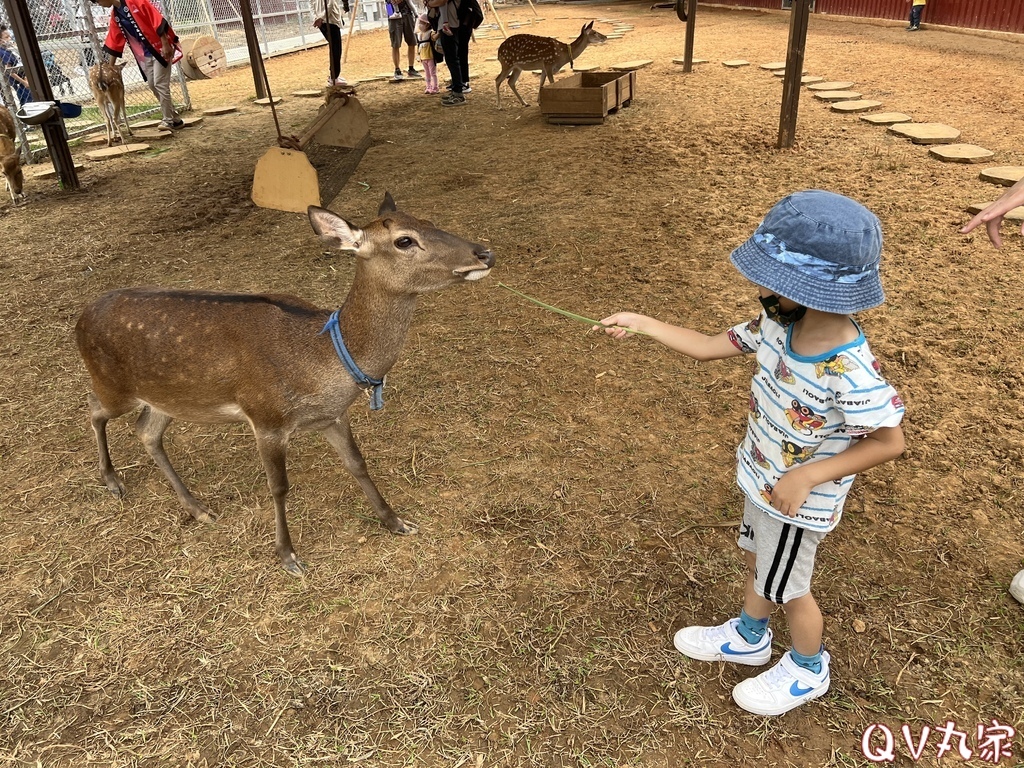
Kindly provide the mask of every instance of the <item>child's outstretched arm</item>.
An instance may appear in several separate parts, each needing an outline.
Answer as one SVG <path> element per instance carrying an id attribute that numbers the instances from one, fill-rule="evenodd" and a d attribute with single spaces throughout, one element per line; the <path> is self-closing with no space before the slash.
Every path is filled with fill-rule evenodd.
<path id="1" fill-rule="evenodd" d="M 630 312 L 620 312 L 600 320 L 601 326 L 594 326 L 594 330 L 602 328 L 609 335 L 617 339 L 625 338 L 633 331 L 638 331 L 650 336 L 667 347 L 700 361 L 723 359 L 741 354 L 741 350 L 732 343 L 727 332 L 723 332 L 714 336 L 709 336 L 694 330 L 668 324 L 646 316 Z"/>
<path id="2" fill-rule="evenodd" d="M 789 517 L 794 517 L 807 499 L 812 489 L 821 484 L 855 474 L 896 458 L 903 452 L 905 445 L 903 432 L 900 426 L 878 428 L 857 440 L 845 450 L 826 459 L 799 465 L 785 473 L 773 488 L 771 495 L 771 506 Z"/>

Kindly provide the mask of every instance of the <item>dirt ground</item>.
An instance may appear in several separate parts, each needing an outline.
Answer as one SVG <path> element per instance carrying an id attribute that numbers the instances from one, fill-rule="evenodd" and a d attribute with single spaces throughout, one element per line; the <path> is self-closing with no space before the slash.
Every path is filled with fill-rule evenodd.
<path id="1" fill-rule="evenodd" d="M 270 495 L 248 429 L 177 424 L 169 434 L 170 454 L 188 484 L 221 518 L 213 525 L 192 522 L 123 419 L 110 425 L 111 451 L 130 492 L 119 502 L 100 484 L 86 406 L 87 381 L 71 333 L 82 305 L 112 287 L 147 285 L 291 293 L 330 308 L 341 304 L 353 270 L 346 256 L 324 251 L 304 216 L 257 209 L 248 200 L 254 162 L 275 140 L 271 114 L 254 104 L 248 68 L 190 86 L 196 109 L 236 103 L 241 110 L 179 133 L 161 151 L 84 167 L 81 193 L 61 193 L 52 182 L 29 181 L 29 206 L 0 205 L 3 330 L 0 334 L 0 473 L 7 502 L 0 533 L 0 763 L 17 766 L 681 766 L 866 766 L 860 738 L 871 723 L 892 731 L 896 764 L 912 763 L 901 733 L 954 722 L 976 750 L 978 723 L 1024 725 L 1024 611 L 1005 592 L 1024 555 L 1020 338 L 1024 329 L 1021 235 L 1006 225 L 1004 248 L 958 233 L 967 203 L 997 198 L 1000 189 L 978 180 L 978 166 L 939 163 L 919 147 L 802 95 L 796 148 L 776 151 L 781 81 L 755 65 L 786 58 L 787 15 L 700 8 L 695 55 L 710 60 L 686 76 L 670 59 L 682 55 L 684 27 L 670 10 L 622 4 L 542 6 L 534 32 L 570 40 L 589 18 L 629 21 L 636 30 L 582 54 L 581 65 L 649 58 L 632 104 L 597 127 L 552 126 L 532 107 L 494 104 L 496 32 L 472 46 L 473 92 L 464 108 L 445 109 L 417 83 L 360 85 L 374 143 L 331 208 L 361 223 L 373 218 L 386 189 L 409 211 L 494 248 L 498 266 L 486 281 L 424 297 L 402 356 L 389 378 L 384 411 L 353 407 L 353 428 L 385 497 L 422 528 L 418 537 L 393 537 L 375 522 L 361 492 L 319 435 L 297 439 L 290 452 L 292 535 L 311 571 L 299 581 L 275 561 Z M 841 525 L 820 550 L 816 587 L 832 659 L 832 690 L 821 700 L 776 720 L 746 715 L 732 703 L 729 689 L 751 671 L 686 660 L 672 649 L 671 634 L 688 623 L 719 623 L 739 610 L 742 582 L 732 453 L 743 429 L 751 369 L 748 360 L 699 364 L 638 338 L 619 344 L 502 291 L 503 283 L 590 318 L 629 308 L 711 332 L 754 317 L 757 297 L 726 260 L 779 196 L 809 186 L 836 190 L 866 203 L 884 222 L 886 304 L 859 317 L 885 372 L 907 403 L 907 454 L 858 478 Z M 1022 44 L 966 34 L 812 17 L 805 56 L 808 73 L 857 82 L 856 90 L 920 121 L 944 121 L 997 154 L 991 165 L 1021 165 Z M 324 81 L 325 49 L 268 61 L 286 129 L 308 124 L 318 102 L 288 95 Z M 391 70 L 385 33 L 356 36 L 344 73 L 351 81 Z M 789 645 L 784 620 L 775 620 L 776 656 Z M 936 763 L 940 738 L 932 733 L 921 763 Z M 536 102 L 536 77 L 526 74 L 522 92 Z M 503 17 L 529 21 L 530 8 L 517 5 Z M 730 70 L 719 62 L 735 57 L 754 65 Z M 954 751 L 941 764 L 967 764 Z"/>

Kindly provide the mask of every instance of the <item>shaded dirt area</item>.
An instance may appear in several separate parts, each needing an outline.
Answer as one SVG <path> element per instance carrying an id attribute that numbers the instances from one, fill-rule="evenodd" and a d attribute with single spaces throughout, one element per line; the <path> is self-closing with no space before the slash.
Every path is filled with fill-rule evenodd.
<path id="1" fill-rule="evenodd" d="M 320 436 L 297 439 L 290 452 L 292 534 L 311 571 L 302 581 L 286 576 L 274 560 L 272 505 L 248 430 L 176 424 L 169 449 L 184 479 L 221 519 L 207 526 L 189 520 L 124 419 L 111 425 L 112 454 L 131 492 L 119 503 L 99 484 L 85 404 L 87 382 L 71 333 L 81 306 L 109 288 L 142 284 L 295 294 L 329 308 L 341 304 L 353 271 L 347 257 L 325 252 L 303 216 L 256 209 L 247 201 L 254 162 L 274 140 L 271 115 L 253 104 L 248 69 L 190 87 L 197 108 L 237 103 L 242 110 L 174 136 L 167 151 L 86 166 L 80 194 L 30 182 L 30 206 L 0 205 L 3 330 L 0 335 L 0 463 L 6 500 L 0 537 L 0 762 L 34 766 L 507 765 L 511 766 L 860 765 L 863 729 L 880 722 L 896 733 L 897 762 L 911 764 L 898 730 L 956 722 L 973 747 L 978 722 L 1024 723 L 1024 614 L 1005 588 L 1022 563 L 1020 339 L 1024 328 L 1021 236 L 1008 231 L 1003 249 L 957 234 L 967 203 L 995 199 L 1000 190 L 977 179 L 978 167 L 938 163 L 921 148 L 802 96 L 797 148 L 775 150 L 781 82 L 756 64 L 785 58 L 788 16 L 700 9 L 695 54 L 710 61 L 685 77 L 671 59 L 682 52 L 684 27 L 669 11 L 627 4 L 544 7 L 534 31 L 569 41 L 586 19 L 620 19 L 637 25 L 624 39 L 586 50 L 580 63 L 606 65 L 647 57 L 633 104 L 598 127 L 549 126 L 533 108 L 494 105 L 495 35 L 473 45 L 474 90 L 466 107 L 445 110 L 416 83 L 361 85 L 375 142 L 332 208 L 360 223 L 372 218 L 386 189 L 403 208 L 495 248 L 499 268 L 481 284 L 424 297 L 381 413 L 354 406 L 353 427 L 384 495 L 422 528 L 418 538 L 392 537 L 373 521 L 363 496 Z M 748 716 L 733 706 L 728 691 L 749 672 L 683 659 L 671 647 L 672 632 L 688 623 L 718 623 L 739 610 L 742 562 L 734 542 L 740 496 L 733 483 L 733 450 L 743 428 L 751 369 L 745 361 L 696 364 L 640 339 L 617 344 L 500 290 L 497 280 L 591 318 L 628 308 L 710 332 L 751 318 L 759 305 L 726 259 L 783 193 L 808 186 L 857 197 L 879 215 L 885 228 L 886 305 L 860 318 L 887 375 L 908 403 L 906 456 L 858 479 L 843 523 L 821 548 L 816 586 L 832 658 L 833 689 L 823 700 L 776 720 Z M 991 38 L 814 17 L 807 44 L 807 72 L 856 82 L 858 91 L 918 120 L 947 122 L 998 154 L 993 165 L 1024 165 L 1020 134 L 1024 46 Z M 276 92 L 318 86 L 327 74 L 324 49 L 268 61 Z M 390 70 L 386 37 L 357 36 L 344 72 L 351 80 Z M 291 132 L 310 122 L 318 102 L 288 97 L 280 111 Z M 719 61 L 746 57 L 754 66 L 733 71 Z M 776 658 L 789 639 L 778 620 Z M 527 21 L 528 7 L 505 14 Z"/>

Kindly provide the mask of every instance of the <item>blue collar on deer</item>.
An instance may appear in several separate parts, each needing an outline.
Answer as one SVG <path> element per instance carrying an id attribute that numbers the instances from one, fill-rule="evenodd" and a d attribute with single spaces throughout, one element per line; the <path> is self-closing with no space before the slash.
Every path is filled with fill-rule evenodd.
<path id="1" fill-rule="evenodd" d="M 344 343 L 339 324 L 339 311 L 335 310 L 330 316 L 320 334 L 330 331 L 330 336 L 337 354 L 343 365 L 358 385 L 364 389 L 369 390 L 371 410 L 379 410 L 383 408 L 383 392 L 384 380 L 379 380 L 368 376 L 358 367 Z"/>

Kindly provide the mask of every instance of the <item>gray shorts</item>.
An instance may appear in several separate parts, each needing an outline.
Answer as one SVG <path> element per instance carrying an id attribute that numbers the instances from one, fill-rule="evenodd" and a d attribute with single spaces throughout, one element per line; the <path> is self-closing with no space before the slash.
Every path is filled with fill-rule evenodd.
<path id="1" fill-rule="evenodd" d="M 391 46 L 393 49 L 402 47 L 403 39 L 405 43 L 410 46 L 416 46 L 413 16 L 403 13 L 400 19 L 389 19 L 388 23 Z"/>
<path id="2" fill-rule="evenodd" d="M 756 558 L 755 573 L 755 589 L 758 594 L 775 603 L 782 604 L 803 596 L 809 593 L 817 548 L 826 533 L 802 528 L 776 519 L 746 499 L 744 506 L 744 511 L 738 543 L 741 548 L 754 554 Z"/>

